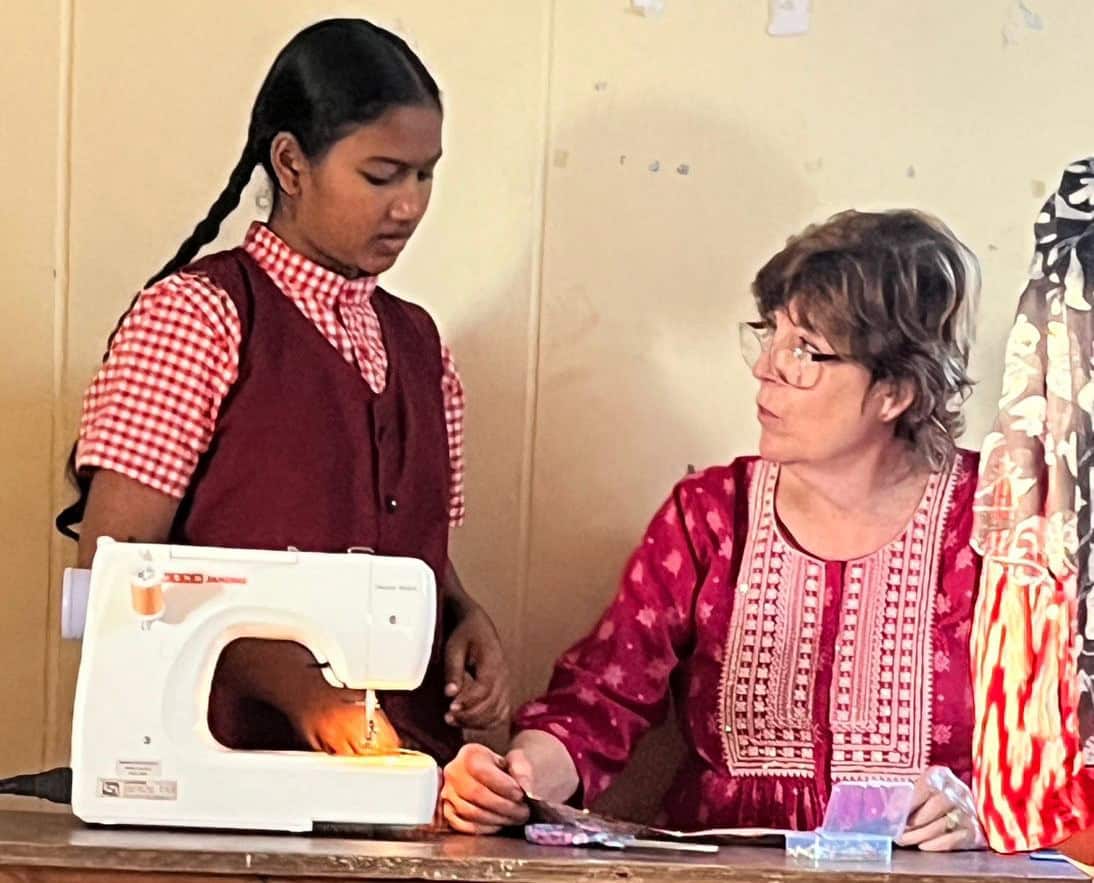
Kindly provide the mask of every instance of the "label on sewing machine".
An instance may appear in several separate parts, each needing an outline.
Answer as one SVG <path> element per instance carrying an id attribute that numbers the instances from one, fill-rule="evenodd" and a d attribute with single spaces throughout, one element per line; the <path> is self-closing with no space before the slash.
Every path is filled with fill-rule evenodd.
<path id="1" fill-rule="evenodd" d="M 159 777 L 161 773 L 161 766 L 159 762 L 151 761 L 118 761 L 116 765 L 116 773 L 119 779 L 153 779 Z"/>
<path id="2" fill-rule="evenodd" d="M 100 796 L 125 799 L 166 800 L 177 800 L 177 782 L 173 780 L 165 780 L 103 779 L 99 778 L 98 783 Z"/>

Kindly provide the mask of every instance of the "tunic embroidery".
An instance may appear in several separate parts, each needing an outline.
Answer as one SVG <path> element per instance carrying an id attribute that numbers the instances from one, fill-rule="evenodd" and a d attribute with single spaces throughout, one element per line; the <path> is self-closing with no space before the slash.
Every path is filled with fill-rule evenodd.
<path id="1" fill-rule="evenodd" d="M 816 739 L 814 728 L 819 643 L 825 615 L 838 617 L 829 704 L 832 781 L 875 776 L 915 778 L 929 762 L 932 731 L 931 707 L 934 667 L 932 644 L 935 587 L 949 503 L 960 472 L 957 465 L 946 475 L 931 475 L 917 511 L 901 536 L 872 554 L 845 565 L 840 605 L 825 612 L 825 563 L 791 546 L 776 523 L 774 501 L 779 472 L 777 465 L 763 462 L 750 490 L 750 524 L 735 608 L 729 628 L 722 682 L 722 736 L 727 766 L 733 775 L 815 777 Z"/>

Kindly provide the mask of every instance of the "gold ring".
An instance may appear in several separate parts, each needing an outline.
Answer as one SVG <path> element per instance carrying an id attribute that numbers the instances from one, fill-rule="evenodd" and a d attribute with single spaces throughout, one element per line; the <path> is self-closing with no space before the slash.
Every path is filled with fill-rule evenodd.
<path id="1" fill-rule="evenodd" d="M 962 820 L 960 811 L 956 809 L 949 811 L 945 816 L 946 824 L 946 833 L 951 833 L 961 827 Z"/>

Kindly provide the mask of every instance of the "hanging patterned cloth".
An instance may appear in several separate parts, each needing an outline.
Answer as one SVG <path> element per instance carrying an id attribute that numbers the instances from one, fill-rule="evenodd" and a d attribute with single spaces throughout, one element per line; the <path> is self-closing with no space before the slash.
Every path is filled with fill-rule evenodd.
<path id="1" fill-rule="evenodd" d="M 973 543 L 985 557 L 972 640 L 977 722 L 974 738 L 975 787 L 982 819 L 992 848 L 1012 852 L 1057 844 L 1075 832 L 1094 826 L 1094 769 L 1084 769 L 1084 745 L 1094 749 L 1094 617 L 1090 554 L 1094 399 L 1094 157 L 1068 166 L 1057 191 L 1048 199 L 1035 224 L 1036 247 L 1032 267 L 1006 347 L 1003 386 L 996 425 L 983 444 Z"/>

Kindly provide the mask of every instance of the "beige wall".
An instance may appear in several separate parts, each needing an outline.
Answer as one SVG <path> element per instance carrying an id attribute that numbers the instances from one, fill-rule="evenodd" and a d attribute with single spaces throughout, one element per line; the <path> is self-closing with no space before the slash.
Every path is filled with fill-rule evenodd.
<path id="1" fill-rule="evenodd" d="M 542 686 L 556 652 L 583 631 L 613 591 L 616 573 L 651 512 L 686 466 L 726 460 L 754 445 L 750 382 L 737 356 L 733 323 L 749 316 L 748 283 L 755 268 L 792 230 L 845 206 L 919 205 L 945 217 L 981 256 L 986 282 L 974 371 L 985 380 L 969 405 L 969 444 L 977 443 L 991 419 L 1002 342 L 1030 251 L 1030 226 L 1040 197 L 1067 161 L 1094 148 L 1094 128 L 1080 87 L 1094 11 L 1084 0 L 1028 0 L 1045 29 L 1028 29 L 1012 0 L 990 0 L 850 3 L 816 2 L 809 36 L 776 40 L 765 35 L 766 1 L 666 0 L 662 17 L 628 13 L 626 0 L 361 0 L 357 2 L 206 0 L 177 4 L 116 0 L 8 0 L 0 47 L 5 212 L 0 213 L 0 293 L 8 320 L 0 329 L 0 543 L 9 576 L 3 583 L 0 775 L 64 759 L 77 647 L 55 640 L 56 576 L 71 547 L 51 537 L 50 519 L 66 492 L 57 477 L 78 417 L 78 401 L 115 319 L 141 281 L 166 259 L 215 197 L 241 147 L 249 104 L 276 49 L 300 26 L 328 14 L 365 14 L 407 33 L 441 82 L 447 99 L 446 151 L 430 216 L 388 283 L 431 308 L 457 353 L 469 394 L 469 521 L 456 540 L 456 556 L 470 589 L 486 601 L 512 651 L 521 697 Z M 234 242 L 257 211 L 253 192 L 225 229 L 220 243 Z M 652 801 L 656 786 L 641 781 L 630 786 Z"/>
<path id="2" fill-rule="evenodd" d="M 54 342 L 63 295 L 64 269 L 58 246 L 63 242 L 58 221 L 63 198 L 62 106 L 66 77 L 67 22 L 61 2 L 20 3 L 17 27 L 4 28 L 0 37 L 0 169 L 4 170 L 3 209 L 0 213 L 0 287 L 4 319 L 0 329 L 0 505 L 0 553 L 5 575 L 0 584 L 0 670 L 5 674 L 0 691 L 0 736 L 4 749 L 0 775 L 42 764 L 48 707 L 50 527 L 54 468 L 51 455 L 60 353 Z"/>

